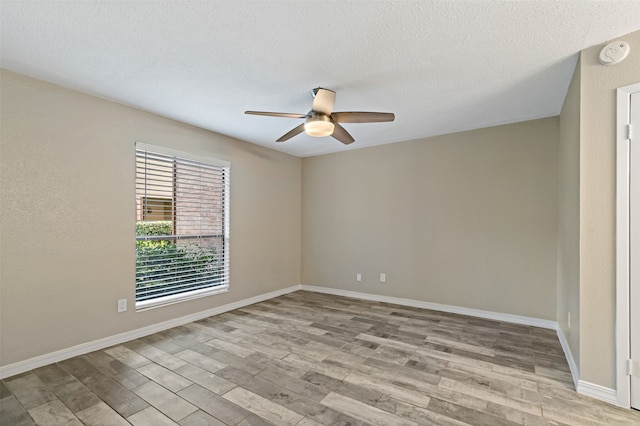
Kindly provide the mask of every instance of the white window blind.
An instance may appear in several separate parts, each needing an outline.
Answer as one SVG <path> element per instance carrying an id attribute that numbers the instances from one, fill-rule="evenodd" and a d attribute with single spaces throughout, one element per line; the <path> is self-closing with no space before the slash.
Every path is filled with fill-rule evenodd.
<path id="1" fill-rule="evenodd" d="M 196 159 L 184 154 L 137 143 L 136 149 L 136 305 L 138 309 L 156 306 L 207 295 L 227 289 L 229 285 L 229 164 L 218 160 Z"/>

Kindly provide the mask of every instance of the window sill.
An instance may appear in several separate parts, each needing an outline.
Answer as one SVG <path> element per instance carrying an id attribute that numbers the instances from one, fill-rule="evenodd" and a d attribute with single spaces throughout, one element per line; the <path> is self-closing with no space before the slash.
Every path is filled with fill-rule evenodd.
<path id="1" fill-rule="evenodd" d="M 135 304 L 136 312 L 139 312 L 166 306 L 213 295 L 229 292 L 229 284 L 226 285 L 218 286 L 213 288 L 201 289 L 170 296 L 160 297 L 149 300 L 142 301 Z"/>

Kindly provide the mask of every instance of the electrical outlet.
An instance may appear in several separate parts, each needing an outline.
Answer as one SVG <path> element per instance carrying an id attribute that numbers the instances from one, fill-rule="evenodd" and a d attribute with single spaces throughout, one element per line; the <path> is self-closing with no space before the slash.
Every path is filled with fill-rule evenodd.
<path id="1" fill-rule="evenodd" d="M 362 274 L 358 272 L 356 275 L 356 280 L 359 282 L 363 281 L 362 280 Z"/>
<path id="2" fill-rule="evenodd" d="M 119 299 L 118 302 L 118 312 L 123 312 L 127 311 L 127 300 L 126 298 L 124 299 Z"/>
<path id="3" fill-rule="evenodd" d="M 386 273 L 380 273 L 380 282 L 386 282 Z"/>

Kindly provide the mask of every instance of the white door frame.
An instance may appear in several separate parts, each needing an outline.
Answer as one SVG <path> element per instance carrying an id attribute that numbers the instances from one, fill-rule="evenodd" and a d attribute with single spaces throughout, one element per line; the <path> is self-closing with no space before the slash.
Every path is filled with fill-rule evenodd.
<path id="1" fill-rule="evenodd" d="M 630 409 L 630 377 L 627 373 L 627 361 L 630 357 L 630 311 L 629 307 L 630 275 L 629 271 L 630 263 L 629 205 L 630 195 L 629 181 L 630 171 L 630 155 L 628 133 L 627 127 L 630 122 L 630 98 L 632 93 L 640 92 L 640 82 L 617 89 L 616 156 L 616 291 L 617 296 L 616 321 L 616 349 L 617 393 L 618 405 Z"/>

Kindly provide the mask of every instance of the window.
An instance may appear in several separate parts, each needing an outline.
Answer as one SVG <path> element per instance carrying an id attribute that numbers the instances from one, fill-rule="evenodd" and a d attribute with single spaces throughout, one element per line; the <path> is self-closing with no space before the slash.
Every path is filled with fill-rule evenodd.
<path id="1" fill-rule="evenodd" d="M 136 143 L 136 309 L 143 309 L 208 295 L 229 289 L 229 163 L 219 160 L 199 158 L 165 149 Z"/>

